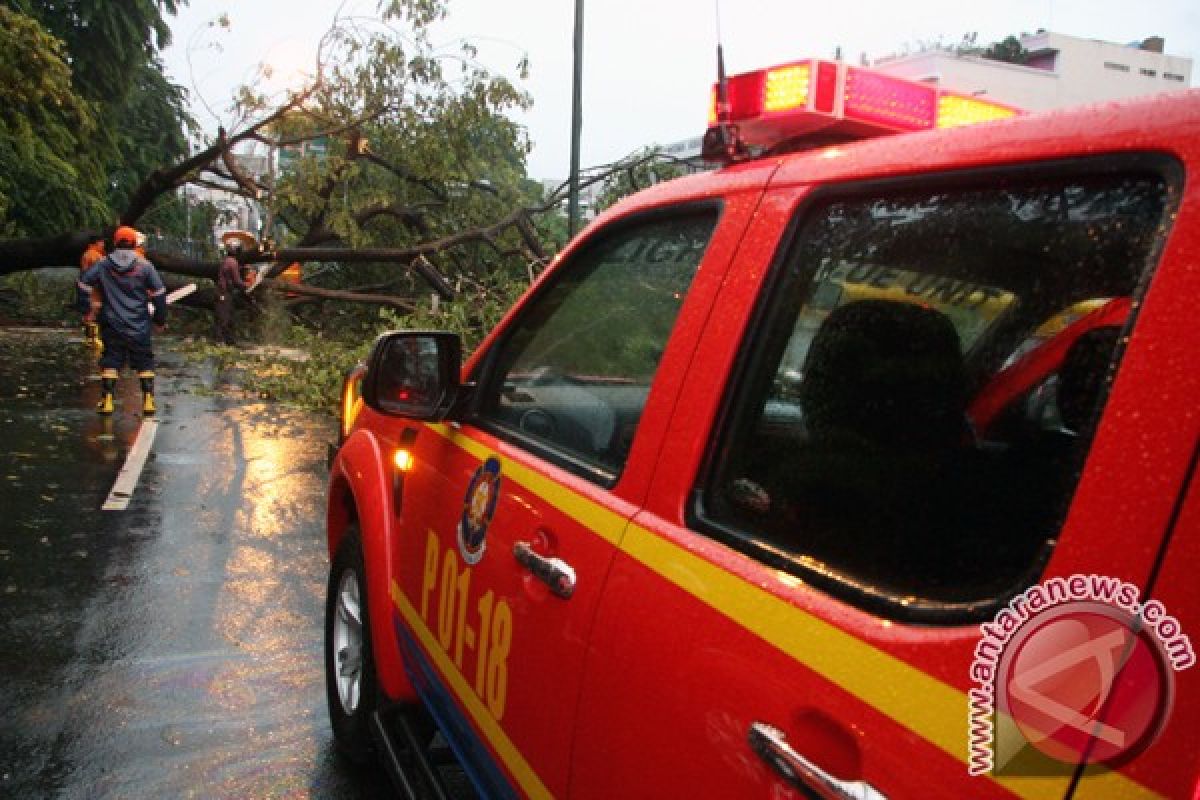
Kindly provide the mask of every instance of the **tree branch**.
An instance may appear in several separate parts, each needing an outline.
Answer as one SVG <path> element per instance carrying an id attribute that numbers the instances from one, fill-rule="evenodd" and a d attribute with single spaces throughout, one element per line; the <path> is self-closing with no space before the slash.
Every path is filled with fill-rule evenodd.
<path id="1" fill-rule="evenodd" d="M 409 267 L 419 273 L 439 295 L 448 300 L 453 299 L 454 293 L 453 289 L 442 275 L 426 259 L 420 258 L 429 252 L 436 252 L 421 246 L 414 248 L 360 248 L 352 249 L 337 247 L 311 247 L 281 248 L 273 257 L 264 255 L 258 261 L 277 260 L 282 263 L 313 261 L 336 261 L 344 263 L 385 262 L 406 262 Z"/>
<path id="2" fill-rule="evenodd" d="M 230 173 L 220 169 L 214 163 L 204 167 L 201 171 L 209 173 L 234 185 L 225 185 L 224 191 L 250 197 L 251 193 L 247 192 L 236 177 Z M 266 186 L 251 175 L 247 175 L 243 172 L 244 179 L 250 183 L 255 191 L 261 193 L 267 190 Z M 194 177 L 188 182 L 198 185 L 199 178 Z"/>
<path id="3" fill-rule="evenodd" d="M 388 216 L 393 218 L 410 228 L 423 234 L 428 232 L 428 227 L 425 223 L 425 213 L 418 207 L 409 207 L 382 203 L 363 208 L 356 212 L 353 218 L 356 224 L 361 227 L 373 219 L 380 216 Z"/>
<path id="4" fill-rule="evenodd" d="M 303 91 L 291 96 L 289 100 L 274 111 L 248 127 L 231 136 L 221 130 L 216 140 L 207 147 L 174 165 L 156 170 L 135 189 L 125 210 L 119 219 L 122 224 L 134 224 L 150 208 L 160 195 L 181 185 L 188 180 L 191 175 L 212 162 L 239 142 L 255 135 L 260 130 L 278 121 L 303 104 L 318 89 L 319 83 L 315 83 Z"/>
<path id="5" fill-rule="evenodd" d="M 403 166 L 390 162 L 375 153 L 367 152 L 362 157 L 366 160 L 390 172 L 400 179 L 419 186 L 423 188 L 443 203 L 448 201 L 448 197 L 440 186 L 431 180 L 419 177 Z"/>
<path id="6" fill-rule="evenodd" d="M 199 178 L 193 178 L 188 182 L 192 185 L 217 191 L 225 192 L 230 194 L 249 199 L 254 199 L 252 196 L 248 195 L 238 187 L 234 187 Z"/>
<path id="7" fill-rule="evenodd" d="M 220 152 L 220 160 L 225 166 L 234 182 L 249 196 L 256 200 L 260 198 L 262 193 L 259 187 L 243 170 L 228 146 Z M 219 138 L 225 139 L 223 128 L 219 134 Z"/>
<path id="8" fill-rule="evenodd" d="M 300 295 L 306 297 L 389 306 L 407 312 L 416 311 L 416 306 L 412 303 L 397 297 L 386 295 L 370 294 L 352 291 L 335 290 L 316 287 L 304 284 L 295 284 L 268 278 L 263 280 L 263 285 L 275 291 Z"/>

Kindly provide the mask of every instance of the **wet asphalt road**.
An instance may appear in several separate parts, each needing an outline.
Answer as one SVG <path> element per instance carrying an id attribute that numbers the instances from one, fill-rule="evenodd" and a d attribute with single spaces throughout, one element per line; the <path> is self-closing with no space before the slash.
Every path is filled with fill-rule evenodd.
<path id="1" fill-rule="evenodd" d="M 0 331 L 0 671 L 0 798 L 373 798 L 391 796 L 385 774 L 352 770 L 334 754 L 323 698 L 322 623 L 327 561 L 323 540 L 324 448 L 336 424 L 330 419 L 274 406 L 248 403 L 217 390 L 211 371 L 171 356 L 169 341 L 159 343 L 159 434 L 128 511 L 99 511 L 140 423 L 136 378 L 122 374 L 117 414 L 106 420 L 92 410 L 99 391 L 86 350 L 65 333 Z"/>

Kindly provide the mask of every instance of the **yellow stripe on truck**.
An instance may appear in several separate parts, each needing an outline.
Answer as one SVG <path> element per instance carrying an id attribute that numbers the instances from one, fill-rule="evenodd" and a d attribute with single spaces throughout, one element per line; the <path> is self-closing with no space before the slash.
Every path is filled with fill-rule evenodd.
<path id="1" fill-rule="evenodd" d="M 393 580 L 390 587 L 392 601 L 410 629 L 417 637 L 427 656 L 434 662 L 442 676 L 448 681 L 450 691 L 461 704 L 508 769 L 516 779 L 523 793 L 532 798 L 552 798 L 551 794 L 500 725 L 491 715 L 444 650 L 438 646 L 433 634 L 427 627 L 398 584 Z"/>
<path id="2" fill-rule="evenodd" d="M 699 557 L 637 525 L 630 525 L 622 538 L 623 518 L 585 497 L 508 458 L 502 458 L 502 473 L 553 507 L 620 548 L 649 569 L 838 686 L 951 755 L 967 767 L 968 699 L 966 693 Z M 1158 794 L 1121 773 L 1100 768 L 1089 768 L 1074 797 L 1160 798 Z M 1063 797 L 1065 778 L 986 776 L 1017 796 L 1034 800 Z M 496 454 L 462 431 L 444 424 L 426 426 L 481 461 Z M 463 691 L 455 691 L 468 704 L 478 701 L 463 682 Z M 444 658 L 430 636 L 425 649 Z M 457 675 L 438 662 L 444 673 Z"/>
<path id="3" fill-rule="evenodd" d="M 482 462 L 491 457 L 497 457 L 501 463 L 501 474 L 534 493 L 567 516 L 583 525 L 612 545 L 617 546 L 626 523 L 624 517 L 561 485 L 516 461 L 493 452 L 463 432 L 445 424 L 426 424 L 427 428 L 447 439 Z"/>
<path id="4" fill-rule="evenodd" d="M 637 561 L 791 657 L 962 762 L 967 764 L 967 694 L 897 658 L 755 586 L 637 525 L 631 525 L 623 541 L 623 549 Z M 1100 771 L 1087 777 L 1081 784 L 1079 797 L 1095 796 L 1133 798 L 1154 798 L 1160 796 L 1117 772 Z M 1027 798 L 1062 798 L 1065 782 L 1063 778 L 988 776 L 1016 796 Z"/>

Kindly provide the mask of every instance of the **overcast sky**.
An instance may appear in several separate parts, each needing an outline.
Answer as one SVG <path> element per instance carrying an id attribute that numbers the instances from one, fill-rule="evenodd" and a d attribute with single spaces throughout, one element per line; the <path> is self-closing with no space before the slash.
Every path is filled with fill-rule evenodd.
<path id="1" fill-rule="evenodd" d="M 855 0 L 808 2 L 801 0 L 719 0 L 721 36 L 730 74 L 801 58 L 831 56 L 839 45 L 846 59 L 855 62 L 864 51 L 871 59 L 931 41 L 957 42 L 966 32 L 977 32 L 981 43 L 1042 28 L 1079 37 L 1131 43 L 1156 34 L 1166 38 L 1166 53 L 1200 60 L 1200 2 L 1189 0 L 1018 0 L 973 3 L 960 0 Z M 585 0 L 582 165 L 605 164 L 648 144 L 672 142 L 704 132 L 708 91 L 715 77 L 716 5 L 713 0 Z M 271 64 L 277 86 L 311 70 L 317 42 L 341 6 L 343 13 L 372 14 L 375 0 L 191 0 L 172 23 L 175 41 L 164 56 L 171 76 L 194 92 L 192 107 L 203 127 L 215 130 L 216 119 L 200 101 L 201 97 L 220 118 L 235 87 L 252 78 L 259 63 Z M 450 19 L 437 29 L 435 41 L 449 53 L 464 36 L 479 45 L 481 63 L 518 81 L 516 65 L 524 55 L 530 59 L 530 78 L 520 84 L 533 96 L 534 108 L 520 118 L 534 143 L 528 171 L 535 178 L 563 178 L 569 168 L 573 0 L 450 0 Z M 224 12 L 232 24 L 228 31 L 207 26 Z"/>

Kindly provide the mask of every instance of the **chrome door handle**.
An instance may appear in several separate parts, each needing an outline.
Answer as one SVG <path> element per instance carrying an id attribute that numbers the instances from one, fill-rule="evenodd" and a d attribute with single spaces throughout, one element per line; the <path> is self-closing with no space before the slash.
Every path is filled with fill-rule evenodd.
<path id="1" fill-rule="evenodd" d="M 528 542 L 518 542 L 514 545 L 513 554 L 517 561 L 538 579 L 548 585 L 552 594 L 563 599 L 569 599 L 575 590 L 576 578 L 574 569 L 560 558 L 549 558 L 537 554 Z"/>
<path id="2" fill-rule="evenodd" d="M 755 722 L 750 726 L 748 737 L 749 745 L 757 755 L 765 761 L 790 784 L 810 797 L 819 800 L 886 800 L 885 796 L 867 782 L 839 780 L 800 754 L 791 747 L 782 731 L 765 723 Z"/>

